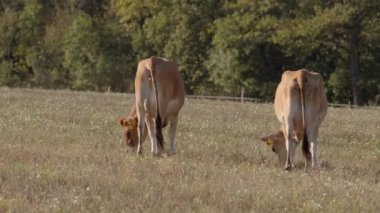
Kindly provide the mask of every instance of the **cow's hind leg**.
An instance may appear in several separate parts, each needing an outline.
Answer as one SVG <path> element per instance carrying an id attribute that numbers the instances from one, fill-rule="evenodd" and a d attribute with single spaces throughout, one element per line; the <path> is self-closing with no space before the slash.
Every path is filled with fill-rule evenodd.
<path id="1" fill-rule="evenodd" d="M 295 139 L 292 137 L 290 140 L 291 145 L 290 150 L 290 163 L 292 169 L 294 166 L 295 151 L 297 147 L 297 144 L 295 143 Z"/>
<path id="2" fill-rule="evenodd" d="M 293 166 L 293 160 L 296 146 L 295 148 L 295 145 L 294 140 L 292 136 L 292 132 L 293 126 L 291 120 L 287 122 L 287 126 L 285 128 L 285 133 L 284 131 L 286 149 L 287 153 L 286 155 L 285 170 L 291 170 Z"/>
<path id="3" fill-rule="evenodd" d="M 286 170 L 291 170 L 293 167 L 293 162 L 295 153 L 296 145 L 291 137 L 292 136 L 287 136 L 286 139 L 286 147 L 287 153 L 285 167 Z"/>
<path id="4" fill-rule="evenodd" d="M 146 116 L 145 121 L 147 125 L 148 131 L 151 141 L 151 152 L 153 156 L 158 156 L 159 154 L 158 146 L 157 143 L 156 126 L 155 118 L 150 116 Z"/>
<path id="5" fill-rule="evenodd" d="M 176 150 L 175 143 L 175 137 L 178 121 L 178 115 L 174 116 L 170 119 L 170 125 L 168 133 L 168 137 L 170 146 L 169 155 L 174 155 L 175 153 L 175 148 Z"/>
<path id="6" fill-rule="evenodd" d="M 308 149 L 307 152 L 304 150 L 302 150 L 303 155 L 305 159 L 304 168 L 305 170 L 309 170 L 308 169 L 311 165 L 311 156 L 309 148 L 306 149 Z"/>
<path id="7" fill-rule="evenodd" d="M 314 133 L 310 134 L 309 135 L 309 148 L 311 156 L 311 165 L 312 169 L 316 169 L 319 168 L 319 163 L 317 157 L 317 138 L 315 133 L 313 134 Z"/>
<path id="8" fill-rule="evenodd" d="M 306 170 L 310 167 L 311 163 L 311 155 L 309 146 L 310 146 L 308 138 L 308 135 L 306 134 L 304 134 L 304 137 L 302 143 L 302 153 L 305 159 L 304 169 Z"/>
<path id="9" fill-rule="evenodd" d="M 143 152 L 143 146 L 145 131 L 145 122 L 143 118 L 145 117 L 145 113 L 143 109 L 141 109 L 143 108 L 139 109 L 137 114 L 138 120 L 138 142 L 137 153 L 141 155 Z"/>
<path id="10" fill-rule="evenodd" d="M 317 158 L 317 141 L 318 131 L 319 125 L 318 124 L 315 126 L 310 126 L 307 130 L 308 145 L 310 157 L 311 163 L 311 167 L 312 169 L 319 168 L 319 164 Z"/>

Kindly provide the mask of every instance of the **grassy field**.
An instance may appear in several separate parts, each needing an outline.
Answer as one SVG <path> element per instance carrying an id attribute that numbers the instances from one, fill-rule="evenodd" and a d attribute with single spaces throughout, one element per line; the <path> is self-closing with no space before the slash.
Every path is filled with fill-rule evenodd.
<path id="1" fill-rule="evenodd" d="M 0 212 L 296 212 L 380 212 L 380 110 L 330 108 L 320 131 L 318 155 L 323 167 L 319 171 L 304 172 L 300 146 L 297 148 L 296 169 L 286 173 L 277 163 L 277 156 L 258 138 L 279 129 L 272 105 L 210 101 L 187 100 L 181 114 L 177 137 L 177 155 L 170 157 L 153 158 L 149 155 L 150 143 L 146 141 L 143 157 L 138 156 L 121 144 L 121 129 L 118 125 L 118 117 L 128 113 L 134 100 L 122 94 L 14 89 L 2 88 L 0 92 Z"/>

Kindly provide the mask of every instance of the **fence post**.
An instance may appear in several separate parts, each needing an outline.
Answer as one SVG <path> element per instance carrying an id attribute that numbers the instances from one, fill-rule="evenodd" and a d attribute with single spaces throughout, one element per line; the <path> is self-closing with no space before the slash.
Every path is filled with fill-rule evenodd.
<path id="1" fill-rule="evenodd" d="M 241 90 L 241 102 L 244 103 L 244 93 L 245 89 L 244 86 Z"/>

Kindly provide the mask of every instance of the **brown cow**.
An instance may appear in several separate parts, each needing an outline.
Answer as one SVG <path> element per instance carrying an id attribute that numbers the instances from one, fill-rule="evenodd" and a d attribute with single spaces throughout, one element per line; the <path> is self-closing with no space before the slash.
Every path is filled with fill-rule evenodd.
<path id="1" fill-rule="evenodd" d="M 168 134 L 170 149 L 169 154 L 175 154 L 175 145 L 174 141 L 178 120 L 178 113 L 184 104 L 185 96 L 184 84 L 176 64 L 166 59 L 157 57 L 152 57 L 139 62 L 135 80 L 135 104 L 127 118 L 120 118 L 120 123 L 124 130 L 126 144 L 133 147 L 137 147 L 137 153 L 142 154 L 143 150 L 142 145 L 147 134 L 145 130 L 147 128 L 151 141 L 151 151 L 153 155 L 159 155 L 164 145 L 162 132 L 162 128 L 166 126 L 170 123 Z"/>
<path id="2" fill-rule="evenodd" d="M 317 138 L 320 125 L 327 112 L 327 101 L 323 85 L 323 80 L 320 74 L 301 69 L 296 71 L 287 71 L 283 73 L 281 81 L 278 86 L 276 91 L 274 104 L 276 116 L 282 125 L 278 133 L 261 138 L 263 141 L 272 146 L 272 150 L 278 155 L 280 163 L 284 165 L 286 170 L 290 170 L 293 166 L 294 152 L 297 144 L 302 140 L 302 149 L 305 160 L 305 169 L 311 164 L 312 168 L 319 166 L 317 160 L 316 152 L 317 146 Z"/>

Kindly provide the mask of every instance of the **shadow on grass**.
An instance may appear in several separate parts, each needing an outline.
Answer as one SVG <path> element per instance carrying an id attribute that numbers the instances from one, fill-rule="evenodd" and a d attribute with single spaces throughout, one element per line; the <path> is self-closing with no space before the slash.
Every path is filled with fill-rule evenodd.
<path id="1" fill-rule="evenodd" d="M 336 168 L 329 163 L 330 162 L 325 161 L 321 161 L 320 163 L 320 167 L 319 169 L 321 170 L 328 171 L 332 171 Z M 304 170 L 305 169 L 305 165 L 304 162 L 298 161 L 300 162 L 295 163 L 294 169 L 300 170 Z"/>

